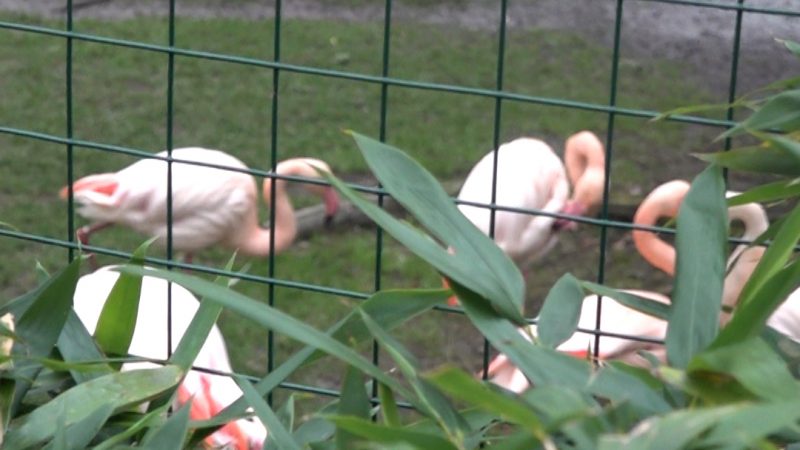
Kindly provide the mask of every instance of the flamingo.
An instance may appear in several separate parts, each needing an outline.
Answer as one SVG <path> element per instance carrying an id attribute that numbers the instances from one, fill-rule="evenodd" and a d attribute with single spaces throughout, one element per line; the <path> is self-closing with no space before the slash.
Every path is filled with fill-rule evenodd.
<path id="1" fill-rule="evenodd" d="M 166 311 L 168 282 L 159 278 L 144 276 L 142 282 L 137 323 L 129 350 L 130 354 L 142 357 L 167 360 L 167 318 Z M 189 416 L 194 420 L 209 419 L 243 395 L 237 384 L 229 377 L 190 370 L 179 386 L 175 406 L 178 407 L 193 399 Z M 110 265 L 79 278 L 74 297 L 74 310 L 90 333 L 94 333 L 98 320 L 106 299 L 119 275 Z M 243 418 L 225 425 L 206 438 L 206 443 L 216 449 L 226 445 L 237 450 L 261 449 L 267 435 L 267 430 L 258 418 Z M 177 284 L 172 284 L 171 323 L 173 352 L 198 309 L 200 303 L 189 291 Z M 227 373 L 232 373 L 225 344 L 220 330 L 215 324 L 192 365 L 196 368 L 205 368 Z M 147 361 L 123 364 L 123 371 L 157 366 Z"/>
<path id="2" fill-rule="evenodd" d="M 642 366 L 647 364 L 638 353 L 639 349 L 651 351 L 660 359 L 664 361 L 665 355 L 663 345 L 652 340 L 663 340 L 666 335 L 667 322 L 623 305 L 614 301 L 603 301 L 599 329 L 612 335 L 602 334 L 599 339 L 598 360 L 620 360 Z M 487 375 L 490 381 L 513 392 L 520 393 L 527 389 L 530 383 L 520 370 L 516 368 L 506 355 L 500 354 L 492 360 L 487 369 Z M 584 359 L 594 354 L 595 335 L 590 333 L 577 332 L 557 347 L 559 351 Z M 598 295 L 592 295 L 584 297 L 578 324 L 579 328 L 593 330 L 596 326 Z M 664 295 L 654 292 L 635 290 L 623 291 L 663 303 L 669 303 L 669 299 Z M 526 329 L 519 329 L 523 336 L 536 336 L 536 325 L 531 325 Z M 620 336 L 636 336 L 646 338 L 648 340 L 634 340 Z"/>
<path id="3" fill-rule="evenodd" d="M 566 171 L 560 159 L 545 142 L 532 138 L 519 138 L 500 146 L 497 151 L 496 204 L 508 207 L 540 210 L 549 213 L 561 213 L 581 215 L 591 212 L 601 201 L 605 179 L 605 158 L 603 146 L 597 136 L 588 131 L 582 131 L 569 137 L 565 145 Z M 573 228 L 575 224 L 566 219 L 496 210 L 495 217 L 494 239 L 498 246 L 524 271 L 554 246 L 557 239 L 555 231 L 565 228 Z M 494 152 L 488 152 L 470 171 L 458 195 L 459 200 L 479 203 L 490 204 L 493 178 Z M 475 226 L 488 236 L 490 225 L 490 209 L 462 204 L 457 207 Z M 573 185 L 573 192 L 570 198 L 568 176 Z M 453 305 L 458 302 L 452 297 L 448 302 Z"/>
<path id="4" fill-rule="evenodd" d="M 175 161 L 172 166 L 172 241 L 174 250 L 185 253 L 189 262 L 193 253 L 218 243 L 254 256 L 267 256 L 273 249 L 270 245 L 272 230 L 261 228 L 258 223 L 257 206 L 257 186 L 254 178 L 246 173 Z M 143 159 L 117 172 L 89 175 L 74 182 L 73 191 L 78 213 L 93 223 L 78 230 L 79 241 L 88 246 L 90 234 L 114 224 L 122 224 L 148 236 L 155 236 L 161 245 L 165 245 L 167 234 L 167 163 L 154 159 Z M 286 189 L 286 180 L 278 178 L 275 182 L 276 189 L 274 251 L 279 252 L 286 249 L 296 237 L 296 221 Z M 191 147 L 172 150 L 172 157 L 187 161 L 246 170 L 247 166 L 235 157 L 218 150 Z M 278 175 L 288 176 L 320 177 L 312 166 L 331 172 L 329 166 L 322 161 L 310 158 L 295 158 L 280 162 L 275 170 Z M 330 186 L 309 185 L 307 189 L 321 196 L 326 206 L 326 217 L 331 218 L 338 208 L 338 196 Z M 263 182 L 263 197 L 268 204 L 271 198 L 272 181 L 268 179 Z M 60 198 L 68 197 L 68 187 L 60 190 Z M 168 152 L 161 152 L 157 156 L 166 157 Z"/>

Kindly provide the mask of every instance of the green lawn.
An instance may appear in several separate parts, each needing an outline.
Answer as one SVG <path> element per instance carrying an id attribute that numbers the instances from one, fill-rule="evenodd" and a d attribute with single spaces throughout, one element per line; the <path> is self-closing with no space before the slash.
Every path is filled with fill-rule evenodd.
<path id="1" fill-rule="evenodd" d="M 77 138 L 156 152 L 165 147 L 167 58 L 164 54 L 78 41 L 74 45 L 74 133 Z M 256 168 L 269 168 L 272 70 L 178 56 L 175 61 L 174 145 L 222 148 Z M 381 88 L 375 84 L 281 72 L 278 129 L 278 159 L 301 155 L 323 158 L 345 180 L 365 179 L 366 167 L 343 128 L 378 136 Z M 391 87 L 388 102 L 388 141 L 408 151 L 442 180 L 461 180 L 475 161 L 492 147 L 495 100 L 483 97 Z M 608 102 L 611 50 L 563 32 L 529 30 L 510 32 L 506 58 L 505 89 L 519 93 L 599 103 Z M 65 41 L 59 38 L 0 29 L 0 125 L 59 135 L 65 134 Z M 67 178 L 65 146 L 0 133 L 0 219 L 28 233 L 63 239 L 67 232 L 67 208 L 56 194 Z M 397 78 L 484 88 L 494 88 L 497 39 L 496 32 L 399 23 L 393 26 L 390 74 Z M 611 202 L 629 202 L 640 198 L 657 183 L 677 176 L 692 177 L 700 166 L 688 154 L 704 147 L 715 130 L 680 124 L 618 118 L 615 131 Z M 277 277 L 366 293 L 375 288 L 375 232 L 373 228 L 339 229 L 322 232 L 275 258 Z M 282 60 L 289 63 L 373 75 L 380 75 L 382 24 L 287 20 L 282 23 Z M 663 60 L 621 60 L 619 104 L 658 111 L 717 99 L 684 82 L 680 68 Z M 265 59 L 273 57 L 273 21 L 178 20 L 176 45 L 192 49 Z M 402 339 L 419 351 L 426 365 L 432 366 L 446 359 L 474 369 L 479 366 L 481 341 L 459 316 L 434 313 L 416 321 L 401 332 Z M 503 103 L 501 136 L 505 140 L 524 134 L 543 137 L 559 151 L 570 133 L 587 128 L 604 134 L 608 118 L 603 114 L 507 101 Z M 599 231 L 584 227 L 580 232 L 563 237 L 561 246 L 528 277 L 529 303 L 537 306 L 549 286 L 568 269 L 585 278 L 597 278 Z M 35 286 L 35 260 L 54 270 L 66 262 L 66 250 L 0 237 L 4 263 L 0 272 L 0 292 L 8 299 Z M 354 300 L 295 289 L 277 288 L 275 305 L 319 327 L 335 321 Z M 265 334 L 246 321 L 225 314 L 221 323 L 237 369 L 263 374 L 266 357 Z M 636 287 L 665 280 L 643 266 L 624 232 L 611 232 L 606 278 L 613 286 Z M 437 274 L 388 238 L 383 254 L 381 278 L 383 287 L 439 286 Z M 109 22 L 81 20 L 76 23 L 77 31 L 160 44 L 167 40 L 166 20 L 142 19 Z M 77 147 L 74 160 L 75 176 L 116 170 L 132 162 L 133 158 Z M 120 229 L 100 232 L 93 243 L 130 251 L 145 238 Z M 338 374 L 314 369 L 298 374 L 299 381 L 334 383 Z M 216 248 L 200 255 L 197 261 L 221 268 L 230 253 Z M 267 287 L 242 281 L 236 288 L 257 298 L 267 299 Z M 254 260 L 252 274 L 267 275 L 268 261 Z M 295 346 L 280 339 L 279 360 Z M 0 15 L 0 19 L 40 23 L 39 19 Z M 110 258 L 99 258 L 103 264 L 116 262 Z"/>

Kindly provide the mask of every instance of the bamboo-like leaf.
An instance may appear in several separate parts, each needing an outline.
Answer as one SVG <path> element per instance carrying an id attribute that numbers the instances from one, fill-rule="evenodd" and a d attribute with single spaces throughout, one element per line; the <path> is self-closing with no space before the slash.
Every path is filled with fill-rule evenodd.
<path id="1" fill-rule="evenodd" d="M 779 43 L 783 44 L 790 52 L 797 56 L 800 56 L 800 43 L 794 41 L 781 39 L 776 39 Z"/>
<path id="2" fill-rule="evenodd" d="M 261 420 L 269 431 L 267 441 L 274 441 L 278 448 L 289 450 L 300 450 L 302 447 L 293 437 L 290 430 L 286 429 L 270 406 L 267 403 L 258 393 L 249 381 L 242 377 L 237 377 L 236 380 L 243 392 L 245 397 L 252 407 L 256 414 Z"/>
<path id="3" fill-rule="evenodd" d="M 408 391 L 396 381 L 382 372 L 368 360 L 347 346 L 305 323 L 283 312 L 220 285 L 182 273 L 157 269 L 145 269 L 134 266 L 124 266 L 117 269 L 121 272 L 158 277 L 177 283 L 203 297 L 207 301 L 213 301 L 267 328 L 324 351 L 329 354 L 338 358 L 388 385 L 406 397 L 411 397 Z"/>
<path id="4" fill-rule="evenodd" d="M 177 365 L 185 370 L 189 369 L 196 358 L 206 339 L 212 328 L 216 322 L 222 310 L 221 305 L 213 302 L 201 301 L 197 311 L 169 360 L 171 364 Z M 229 260 L 224 268 L 227 273 L 232 270 L 236 255 L 234 254 Z M 228 280 L 219 275 L 215 280 L 216 283 L 226 287 Z"/>
<path id="5" fill-rule="evenodd" d="M 95 362 L 92 366 L 92 370 L 72 370 L 72 377 L 78 384 L 100 376 L 111 373 L 114 371 L 108 363 L 99 363 L 105 357 L 97 347 L 94 340 L 74 311 L 70 311 L 62 332 L 58 339 L 57 344 L 59 350 L 65 362 L 69 364 L 76 364 L 85 363 L 90 361 Z"/>
<path id="6" fill-rule="evenodd" d="M 290 431 L 294 430 L 295 416 L 295 396 L 298 394 L 291 394 L 286 401 L 276 413 L 278 418 L 283 426 Z"/>
<path id="7" fill-rule="evenodd" d="M 125 423 L 124 425 L 126 428 L 121 432 L 110 437 L 92 448 L 92 450 L 103 450 L 118 449 L 122 443 L 137 435 L 146 429 L 152 427 L 157 427 L 164 422 L 163 418 L 166 414 L 171 405 L 165 405 L 161 407 L 140 416 L 132 423 Z"/>
<path id="8" fill-rule="evenodd" d="M 517 328 L 509 322 L 499 317 L 495 311 L 473 293 L 454 282 L 451 287 L 458 295 L 468 317 L 480 332 L 490 341 L 492 345 L 507 356 L 535 386 L 542 386 L 551 384 L 569 387 L 581 391 L 587 384 L 590 372 L 588 363 L 539 345 L 535 345 L 522 336 Z"/>
<path id="9" fill-rule="evenodd" d="M 362 437 L 376 443 L 397 445 L 402 444 L 410 445 L 410 448 L 424 450 L 434 449 L 441 450 L 459 450 L 456 446 L 448 440 L 440 435 L 424 433 L 410 430 L 406 428 L 390 427 L 371 422 L 371 421 L 350 416 L 326 416 L 327 419 L 335 423 L 337 427 L 344 429 L 351 433 Z"/>
<path id="10" fill-rule="evenodd" d="M 703 437 L 699 445 L 705 448 L 756 448 L 756 443 L 770 435 L 790 426 L 795 425 L 800 418 L 800 409 L 795 401 L 777 401 L 773 403 L 748 405 L 743 409 L 729 414 L 714 427 L 707 436 Z"/>
<path id="11" fill-rule="evenodd" d="M 714 342 L 713 347 L 716 348 L 756 336 L 761 333 L 768 319 L 774 312 L 800 284 L 800 259 L 795 261 L 777 272 L 763 284 L 753 296 L 756 300 L 741 303 L 737 308 L 733 317 Z"/>
<path id="12" fill-rule="evenodd" d="M 542 307 L 537 325 L 537 334 L 542 344 L 549 347 L 554 348 L 568 339 L 576 330 L 582 308 L 584 293 L 580 283 L 575 277 L 568 273 L 562 276 L 550 290 Z"/>
<path id="13" fill-rule="evenodd" d="M 369 419 L 370 405 L 368 396 L 364 386 L 364 381 L 361 375 L 352 366 L 348 366 L 344 380 L 339 403 L 338 412 L 339 416 L 357 417 L 363 419 Z M 337 429 L 336 442 L 337 449 L 344 450 L 356 447 L 357 443 L 360 439 L 343 429 Z"/>
<path id="14" fill-rule="evenodd" d="M 384 424 L 391 427 L 398 427 L 402 426 L 400 416 L 393 392 L 386 386 L 379 383 L 378 386 L 378 390 L 380 401 L 380 405 Z"/>
<path id="15" fill-rule="evenodd" d="M 735 206 L 750 203 L 768 203 L 800 196 L 800 178 L 788 180 L 782 180 L 757 186 L 745 192 L 727 199 L 728 206 Z"/>
<path id="16" fill-rule="evenodd" d="M 448 290 L 427 290 L 422 289 L 405 291 L 395 290 L 377 292 L 359 306 L 385 329 L 390 330 L 447 299 L 450 294 Z M 313 362 L 326 354 L 309 346 L 294 354 L 254 386 L 262 397 L 270 392 L 302 365 Z M 357 310 L 353 309 L 341 320 L 328 329 L 327 334 L 337 340 L 353 345 L 363 342 L 371 337 Z M 227 421 L 233 420 L 245 411 L 246 402 L 241 398 L 215 416 Z"/>
<path id="17" fill-rule="evenodd" d="M 10 448 L 26 448 L 35 445 L 52 437 L 55 431 L 53 425 L 59 411 L 63 406 L 66 413 L 65 425 L 70 426 L 87 418 L 99 408 L 109 405 L 116 411 L 148 400 L 177 384 L 182 374 L 179 368 L 172 366 L 165 366 L 154 369 L 143 369 L 106 375 L 86 382 L 71 388 L 29 414 L 13 421 L 7 435 L 5 444 Z"/>
<path id="18" fill-rule="evenodd" d="M 790 132 L 796 130 L 800 127 L 800 90 L 791 90 L 779 93 L 769 98 L 761 107 L 745 120 L 722 135 L 722 137 L 731 136 L 745 130 L 777 130 L 785 132 Z"/>
<path id="19" fill-rule="evenodd" d="M 37 280 L 39 284 L 45 283 L 51 276 L 47 270 L 42 264 L 37 259 L 35 269 L 37 276 Z"/>
<path id="20" fill-rule="evenodd" d="M 329 415 L 335 414 L 338 407 L 338 398 L 337 398 L 316 411 L 316 415 L 314 417 L 300 425 L 295 431 L 293 435 L 294 439 L 302 445 L 308 445 L 319 442 L 329 442 L 332 446 L 336 444 L 330 438 L 336 433 L 336 428 L 334 424 L 323 417 Z"/>
<path id="21" fill-rule="evenodd" d="M 460 370 L 449 367 L 435 371 L 428 376 L 429 380 L 440 389 L 456 399 L 470 405 L 478 407 L 498 415 L 502 420 L 517 424 L 521 426 L 540 441 L 545 441 L 549 439 L 547 431 L 537 413 L 522 400 L 507 395 L 489 385 L 482 383 Z"/>
<path id="22" fill-rule="evenodd" d="M 96 436 L 113 412 L 112 405 L 104 405 L 94 411 L 84 419 L 69 426 L 63 426 L 64 444 L 66 449 L 81 449 L 88 448 L 91 441 Z M 56 450 L 48 445 L 44 449 Z"/>
<path id="23" fill-rule="evenodd" d="M 763 399 L 773 401 L 800 400 L 800 384 L 789 372 L 783 360 L 769 348 L 767 344 L 759 338 L 753 338 L 738 343 L 706 351 L 697 355 L 688 366 L 687 373 L 693 383 L 702 385 L 701 395 L 713 396 L 718 391 L 722 391 L 735 382 L 753 394 Z"/>
<path id="24" fill-rule="evenodd" d="M 800 162 L 789 152 L 783 148 L 772 145 L 764 145 L 753 147 L 743 147 L 728 151 L 702 154 L 694 154 L 700 159 L 719 166 L 739 171 L 763 173 L 791 176 L 797 176 L 800 172 Z"/>
<path id="25" fill-rule="evenodd" d="M 667 320 L 669 316 L 670 309 L 670 305 L 630 293 L 611 288 L 600 284 L 586 281 L 580 281 L 581 285 L 586 289 L 595 293 L 612 299 L 623 305 L 660 319 Z"/>
<path id="26" fill-rule="evenodd" d="M 324 173 L 329 182 L 360 209 L 410 250 L 433 266 L 447 277 L 478 293 L 506 317 L 520 324 L 525 323 L 522 316 L 523 292 L 524 284 L 519 270 L 494 242 L 482 233 L 459 212 L 452 200 L 429 173 L 401 151 L 380 142 L 352 133 L 365 158 L 376 176 L 395 199 L 399 202 L 438 239 L 456 251 L 454 255 L 415 228 L 394 218 L 376 205 L 367 201 L 332 175 Z"/>
<path id="27" fill-rule="evenodd" d="M 151 428 L 143 440 L 142 447 L 163 450 L 178 450 L 183 449 L 189 427 L 189 414 L 191 409 L 192 399 L 182 406 L 179 410 L 175 412 L 162 424 L 158 427 Z"/>
<path id="28" fill-rule="evenodd" d="M 532 436 L 528 433 L 522 433 L 518 432 L 507 436 L 498 437 L 491 441 L 492 442 L 490 448 L 493 450 L 526 450 L 548 448 L 541 445 L 540 441 L 536 437 Z M 556 448 L 552 443 L 549 448 Z"/>
<path id="29" fill-rule="evenodd" d="M 679 369 L 685 367 L 693 355 L 708 346 L 717 335 L 719 316 L 725 271 L 725 253 L 727 245 L 727 209 L 725 203 L 725 190 L 720 168 L 711 166 L 696 177 L 679 210 L 676 241 L 677 257 L 675 287 L 666 338 L 667 356 L 671 364 Z"/>
<path id="30" fill-rule="evenodd" d="M 40 358 L 48 356 L 57 342 L 72 307 L 72 300 L 79 273 L 80 263 L 80 258 L 75 258 L 68 266 L 35 291 L 34 296 L 19 305 L 28 305 L 20 315 L 15 313 L 16 321 L 16 333 L 19 339 L 14 343 L 14 353 L 30 358 Z M 14 399 L 12 405 L 13 416 L 31 385 L 31 381 L 41 366 L 32 359 L 17 364 L 16 369 L 19 378 L 16 384 Z"/>
<path id="31" fill-rule="evenodd" d="M 384 330 L 367 314 L 359 309 L 363 320 L 374 337 L 391 356 L 396 363 L 398 367 L 415 391 L 417 395 L 417 399 L 408 398 L 410 402 L 420 405 L 421 412 L 438 420 L 443 428 L 452 439 L 463 435 L 467 428 L 467 424 L 443 394 L 426 380 L 420 377 L 418 368 L 419 364 L 411 354 L 395 339 Z"/>
<path id="32" fill-rule="evenodd" d="M 601 369 L 591 380 L 588 390 L 596 395 L 610 400 L 616 403 L 627 403 L 631 405 L 632 409 L 643 418 L 649 415 L 666 413 L 672 409 L 670 405 L 664 399 L 659 388 L 653 388 L 650 383 L 658 380 L 652 378 L 646 382 L 641 378 L 624 371 L 620 370 L 613 366 L 606 366 Z"/>
<path id="33" fill-rule="evenodd" d="M 739 299 L 739 308 L 743 308 L 756 299 L 756 294 L 763 285 L 780 270 L 785 266 L 793 252 L 793 248 L 800 238 L 800 205 L 796 205 L 792 211 L 785 219 L 782 225 L 775 235 L 773 241 L 766 251 L 742 290 Z"/>
<path id="34" fill-rule="evenodd" d="M 123 355 L 127 354 L 135 330 L 141 290 L 142 277 L 121 273 L 108 295 L 97 322 L 94 334 L 95 340 L 104 353 L 111 355 Z M 142 265 L 148 247 L 156 238 L 152 238 L 138 247 L 131 258 L 130 264 Z"/>

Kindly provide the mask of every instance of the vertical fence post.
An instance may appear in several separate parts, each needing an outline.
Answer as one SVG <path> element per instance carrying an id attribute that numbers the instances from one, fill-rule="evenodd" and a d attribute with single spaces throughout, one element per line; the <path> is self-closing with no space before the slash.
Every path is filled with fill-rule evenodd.
<path id="1" fill-rule="evenodd" d="M 597 279 L 599 284 L 603 284 L 605 280 L 605 268 L 608 226 L 606 222 L 608 218 L 608 207 L 610 190 L 611 170 L 611 162 L 613 158 L 613 140 L 616 115 L 613 110 L 608 113 L 606 144 L 605 175 L 601 213 L 600 234 L 600 251 L 598 265 L 598 274 Z M 616 107 L 617 97 L 618 79 L 622 22 L 622 16 L 624 4 L 624 0 L 617 0 L 616 7 L 611 76 L 610 79 L 609 104 L 612 108 Z M 603 296 L 598 295 L 596 314 L 595 329 L 600 330 Z M 593 353 L 595 358 L 599 356 L 600 334 L 596 332 Z"/>
<path id="2" fill-rule="evenodd" d="M 73 133 L 73 84 L 72 80 L 73 70 L 72 66 L 73 58 L 73 38 L 69 35 L 66 39 L 66 66 L 65 70 L 66 90 L 66 135 L 68 142 L 66 147 L 67 153 L 67 187 L 68 191 L 67 204 L 67 238 L 70 243 L 75 243 L 74 204 L 73 186 L 74 176 L 73 143 L 72 145 Z M 73 30 L 73 4 L 72 0 L 67 0 L 66 9 L 66 31 L 71 33 Z M 71 261 L 75 258 L 75 250 L 73 246 L 68 247 L 68 260 Z"/>
<path id="3" fill-rule="evenodd" d="M 280 72 L 278 68 L 273 69 L 271 115 L 270 155 L 272 174 L 276 174 L 278 159 L 278 128 L 279 124 L 278 117 Z M 280 62 L 282 0 L 275 0 L 275 8 L 273 50 L 273 58 L 275 62 Z M 276 217 L 275 212 L 277 178 L 272 177 L 269 181 L 271 185 L 270 194 L 270 214 L 269 221 L 271 230 L 275 230 Z M 272 373 L 275 363 L 275 353 L 276 349 L 274 331 L 268 330 L 267 342 L 268 340 L 267 371 Z M 275 276 L 275 232 L 270 232 L 270 250 L 268 258 L 268 276 L 271 281 Z M 268 303 L 272 308 L 275 304 L 275 283 L 268 281 Z M 273 401 L 272 390 L 267 397 L 268 404 L 272 407 Z"/>
<path id="4" fill-rule="evenodd" d="M 738 0 L 737 6 L 739 6 L 736 12 L 735 28 L 734 31 L 732 56 L 730 77 L 729 82 L 728 103 L 731 104 L 736 100 L 737 85 L 738 67 L 742 25 L 744 0 Z M 734 117 L 734 107 L 730 105 L 726 112 L 726 120 L 732 121 Z M 731 150 L 732 141 L 731 137 L 726 137 L 724 145 L 724 151 Z M 728 169 L 723 167 L 723 175 L 726 185 L 728 184 Z"/>
<path id="5" fill-rule="evenodd" d="M 174 54 L 175 40 L 175 0 L 169 0 L 168 37 L 169 50 L 168 55 L 167 88 L 167 121 L 166 125 L 167 177 L 167 228 L 166 245 L 168 265 L 168 270 L 172 270 L 173 254 L 173 188 L 172 183 L 173 171 L 172 152 L 173 148 L 174 78 L 175 52 Z M 168 359 L 172 354 L 172 283 L 167 283 L 167 351 Z"/>

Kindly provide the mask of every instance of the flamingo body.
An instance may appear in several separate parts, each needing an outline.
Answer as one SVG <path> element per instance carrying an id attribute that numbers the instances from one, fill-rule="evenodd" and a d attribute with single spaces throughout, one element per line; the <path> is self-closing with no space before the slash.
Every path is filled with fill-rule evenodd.
<path id="1" fill-rule="evenodd" d="M 611 299 L 605 299 L 602 304 L 601 317 L 599 330 L 605 333 L 626 336 L 635 336 L 661 340 L 666 337 L 667 322 L 625 306 Z M 643 366 L 646 362 L 636 353 L 640 350 L 653 351 L 662 361 L 665 357 L 662 345 L 654 342 L 633 340 L 623 337 L 602 334 L 599 339 L 598 358 L 602 360 L 619 360 Z M 488 374 L 490 381 L 516 393 L 521 393 L 529 387 L 530 383 L 520 370 L 516 368 L 506 356 L 501 353 L 488 366 Z M 582 358 L 594 354 L 595 335 L 590 333 L 575 332 L 571 337 L 558 346 L 557 350 Z M 584 298 L 577 327 L 587 330 L 595 329 L 597 314 L 597 295 L 591 295 Z M 626 292 L 667 304 L 670 300 L 665 296 L 654 292 L 630 290 Z M 536 335 L 536 325 L 530 325 L 527 331 L 520 330 L 523 336 Z"/>
<path id="2" fill-rule="evenodd" d="M 143 357 L 167 360 L 167 281 L 158 278 L 144 276 L 142 282 L 137 323 L 129 349 L 130 354 Z M 194 420 L 208 419 L 242 396 L 242 391 L 230 377 L 192 370 L 187 373 L 178 390 L 178 406 L 193 398 L 193 403 L 190 415 Z M 94 332 L 106 299 L 119 275 L 109 267 L 104 267 L 79 279 L 74 296 L 74 310 L 90 333 Z M 267 430 L 258 419 L 240 419 L 219 429 L 208 438 L 207 443 L 217 446 L 231 445 L 237 450 L 260 449 L 267 435 Z M 176 349 L 199 307 L 199 302 L 189 291 L 177 284 L 172 284 L 171 324 L 172 338 L 172 351 Z M 215 324 L 193 363 L 193 367 L 210 369 L 226 373 L 232 373 L 225 344 L 219 329 Z M 151 367 L 157 367 L 152 362 L 124 363 L 123 370 Z"/>

